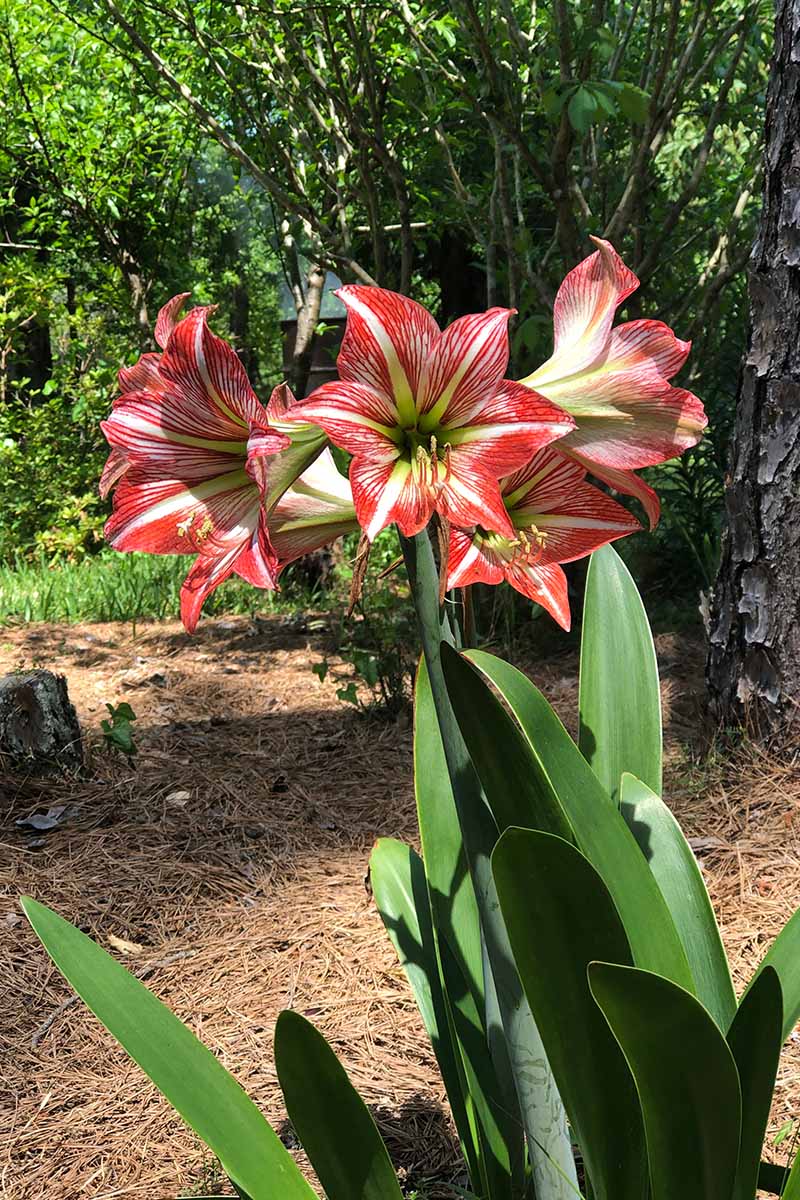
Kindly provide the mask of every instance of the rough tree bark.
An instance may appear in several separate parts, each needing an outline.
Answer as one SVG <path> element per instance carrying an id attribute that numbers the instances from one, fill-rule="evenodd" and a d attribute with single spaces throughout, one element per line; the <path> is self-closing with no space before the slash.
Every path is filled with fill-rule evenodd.
<path id="1" fill-rule="evenodd" d="M 319 317 L 326 275 L 325 269 L 318 264 L 311 264 L 306 274 L 305 286 L 295 289 L 295 296 L 297 315 L 297 323 L 295 339 L 292 351 L 289 375 L 289 384 L 296 397 L 301 398 L 305 396 L 312 361 L 314 337 Z"/>
<path id="2" fill-rule="evenodd" d="M 70 773 L 79 772 L 83 765 L 83 752 L 80 729 L 74 707 L 70 702 L 65 678 L 41 669 L 23 673 L 8 675 L 0 679 L 0 760 L 9 764 L 12 769 L 28 774 Z"/>
<path id="3" fill-rule="evenodd" d="M 726 488 L 726 513 L 721 564 L 712 605 L 707 676 L 713 711 L 725 723 L 746 723 L 761 740 L 786 740 L 795 726 L 800 700 L 800 0 L 777 0 L 776 37 L 766 109 L 763 213 L 749 268 L 750 339 L 740 381 L 730 473 Z"/>

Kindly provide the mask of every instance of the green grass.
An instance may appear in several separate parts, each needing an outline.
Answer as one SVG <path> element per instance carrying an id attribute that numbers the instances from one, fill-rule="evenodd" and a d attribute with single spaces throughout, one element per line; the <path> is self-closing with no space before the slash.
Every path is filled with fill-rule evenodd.
<path id="1" fill-rule="evenodd" d="M 45 556 L 33 561 L 20 556 L 0 566 L 0 625 L 21 622 L 66 622 L 125 621 L 175 619 L 179 618 L 179 589 L 191 562 L 190 556 L 162 556 L 134 553 L 121 554 L 107 549 L 77 562 L 55 561 Z M 204 604 L 203 615 L 244 614 L 293 611 L 310 603 L 320 604 L 320 600 L 300 591 L 288 581 L 285 590 L 279 593 L 256 589 L 244 581 L 234 577 L 221 585 Z"/>

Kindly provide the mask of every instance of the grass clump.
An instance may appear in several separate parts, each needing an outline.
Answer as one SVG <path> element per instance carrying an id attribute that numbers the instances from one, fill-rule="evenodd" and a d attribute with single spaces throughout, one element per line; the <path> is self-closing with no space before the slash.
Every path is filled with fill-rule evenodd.
<path id="1" fill-rule="evenodd" d="M 120 553 L 108 549 L 74 562 L 41 554 L 32 560 L 19 555 L 0 565 L 0 625 L 23 622 L 99 622 L 177 619 L 179 615 L 179 590 L 191 561 L 188 556 L 151 555 L 142 553 Z M 288 579 L 285 591 L 271 592 L 257 589 L 235 576 L 222 584 L 204 604 L 204 615 L 295 611 L 313 598 Z M 314 603 L 319 605 L 321 599 L 314 596 Z"/>

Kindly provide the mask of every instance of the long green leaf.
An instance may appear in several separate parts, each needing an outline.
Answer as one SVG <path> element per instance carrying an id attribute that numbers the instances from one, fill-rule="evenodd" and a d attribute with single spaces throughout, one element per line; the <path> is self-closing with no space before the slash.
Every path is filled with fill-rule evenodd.
<path id="1" fill-rule="evenodd" d="M 516 724 L 488 688 L 476 670 L 466 658 L 448 646 L 442 646 L 442 662 L 449 695 L 457 721 L 499 833 L 512 826 L 538 829 L 573 841 L 573 832 L 559 795 L 543 772 L 537 770 L 531 749 Z M 469 658 L 489 657 L 473 652 Z"/>
<path id="2" fill-rule="evenodd" d="M 386 1148 L 370 1113 L 329 1044 L 313 1025 L 296 1012 L 285 1010 L 279 1015 L 275 1032 L 275 1063 L 288 1114 L 329 1200 L 402 1200 L 402 1194 Z"/>
<path id="3" fill-rule="evenodd" d="M 645 857 L 668 906 L 688 959 L 696 987 L 697 996 L 714 1018 L 723 1033 L 727 1032 L 736 1010 L 736 1000 L 727 959 L 703 877 L 694 855 L 670 809 L 646 784 L 626 773 L 622 776 L 621 797 L 621 812 Z"/>
<path id="4" fill-rule="evenodd" d="M 665 978 L 640 969 L 598 961 L 589 966 L 590 988 L 621 1047 L 636 1082 L 645 1127 L 653 1200 L 731 1200 L 737 1165 L 741 1120 L 741 1101 L 738 1074 L 731 1051 L 711 1016 L 692 995 Z"/>
<path id="5" fill-rule="evenodd" d="M 772 944 L 759 965 L 745 992 L 745 997 L 754 985 L 762 971 L 768 966 L 774 968 L 779 977 L 783 998 L 783 1013 L 782 1038 L 784 1042 L 794 1028 L 800 1018 L 800 908 L 790 919 Z"/>
<path id="6" fill-rule="evenodd" d="M 462 1105 L 470 1117 L 474 1132 L 474 1153 L 484 1189 L 492 1196 L 502 1196 L 510 1178 L 521 1187 L 525 1168 L 525 1148 L 522 1123 L 512 1069 L 507 1054 L 491 1055 L 485 1021 L 486 1000 L 479 909 L 452 786 L 425 659 L 419 665 L 415 687 L 414 722 L 414 763 L 417 810 L 433 927 L 443 975 L 448 1017 L 460 1049 L 466 1089 L 461 1099 L 450 1097 L 454 1108 Z M 483 801 L 466 804 L 467 839 L 479 872 L 485 846 L 485 860 L 496 840 L 496 826 Z"/>
<path id="7" fill-rule="evenodd" d="M 740 1005 L 726 1037 L 736 1063 L 742 1091 L 742 1131 L 736 1179 L 732 1200 L 753 1200 L 757 1186 L 761 1154 L 769 1116 L 782 1043 L 781 1035 L 783 1004 L 780 982 L 775 970 L 767 966 Z"/>
<path id="8" fill-rule="evenodd" d="M 659 796 L 662 788 L 662 745 L 660 692 L 655 650 L 647 617 L 636 585 L 616 551 L 609 544 L 592 554 L 587 574 L 581 646 L 579 706 L 580 716 L 580 749 L 608 793 L 616 800 L 622 774 L 627 771 L 646 783 Z"/>
<path id="9" fill-rule="evenodd" d="M 427 668 L 423 659 L 420 663 L 415 687 L 414 720 L 414 757 L 415 791 L 422 849 L 434 926 L 439 938 L 446 938 L 453 954 L 462 971 L 479 1010 L 483 1010 L 484 1005 L 479 912 L 464 846 L 464 841 L 451 785 Z M 474 838 L 493 845 L 497 835 L 491 815 L 483 804 L 473 818 Z"/>
<path id="10" fill-rule="evenodd" d="M 509 664 L 485 652 L 471 651 L 467 657 L 495 685 L 519 724 L 530 748 L 526 762 L 529 786 L 557 796 L 573 831 L 579 847 L 602 877 L 620 914 L 637 965 L 662 974 L 693 991 L 694 983 L 685 952 L 666 903 L 623 817 L 580 753 L 548 702 L 524 674 Z M 510 721 L 496 698 L 463 658 L 450 654 L 446 661 L 453 683 L 454 706 L 459 719 L 464 721 L 471 754 L 489 795 L 522 786 L 517 776 L 512 780 L 505 772 L 505 743 L 491 740 L 504 736 L 505 723 Z M 518 823 L 554 832 L 552 825 L 537 825 L 534 812 Z M 486 731 L 480 739 L 471 737 L 474 729 Z M 503 753 L 496 753 L 497 745 L 503 745 Z M 497 720 L 498 709 L 505 721 Z"/>
<path id="11" fill-rule="evenodd" d="M 97 944 L 46 907 L 26 896 L 21 902 L 26 915 L 55 964 L 92 1011 L 133 1058 L 217 1158 L 232 1181 L 253 1200 L 314 1200 L 314 1194 L 285 1147 L 252 1101 L 219 1061 L 163 1003 Z"/>
<path id="12" fill-rule="evenodd" d="M 800 1152 L 798 1152 L 791 1166 L 791 1170 L 788 1173 L 788 1177 L 784 1174 L 785 1182 L 783 1185 L 783 1189 L 780 1194 L 784 1200 L 800 1200 Z"/>
<path id="13" fill-rule="evenodd" d="M 447 998 L 443 990 L 423 862 L 412 849 L 394 839 L 378 839 L 370 858 L 370 874 L 376 905 L 410 984 L 438 1063 L 471 1177 L 477 1180 L 481 1176 L 480 1146 L 476 1144 L 476 1133 L 465 1102 L 467 1087 L 458 1047 L 454 1044 Z M 501 1139 L 500 1154 L 504 1150 Z"/>
<path id="14" fill-rule="evenodd" d="M 427 711 L 440 732 L 439 755 L 443 753 L 451 785 L 465 863 L 469 870 L 480 919 L 481 938 L 485 945 L 484 970 L 491 971 L 492 983 L 482 995 L 482 1009 L 495 997 L 503 1028 L 506 1054 L 496 1054 L 493 1060 L 501 1093 L 506 1096 L 509 1121 L 518 1135 L 511 1154 L 513 1180 L 520 1184 L 520 1166 L 524 1167 L 524 1147 L 518 1131 L 524 1126 L 534 1185 L 539 1195 L 552 1200 L 572 1200 L 577 1177 L 564 1110 L 511 955 L 491 873 L 490 856 L 497 838 L 497 827 L 468 754 L 447 693 L 441 665 L 442 631 L 438 602 L 438 577 L 429 538 L 425 532 L 412 539 L 400 538 L 419 620 L 427 670 L 418 674 L 416 736 L 429 727 L 421 716 L 420 701 L 427 685 L 432 702 Z M 423 829 L 423 855 L 429 880 L 438 864 L 430 859 L 430 846 Z M 535 1074 L 528 1069 L 532 1056 L 542 1064 Z M 431 891 L 435 927 L 439 930 L 438 909 Z M 497 1038 L 491 1030 L 492 1048 L 498 1050 Z M 421 830 L 425 824 L 420 810 Z M 508 1065 L 513 1078 L 507 1078 Z"/>
<path id="15" fill-rule="evenodd" d="M 463 1069 L 465 1106 L 472 1122 L 478 1161 L 478 1175 L 471 1175 L 472 1181 L 480 1179 L 481 1192 L 492 1200 L 520 1196 L 524 1190 L 525 1171 L 524 1134 L 505 1044 L 496 1045 L 492 1031 L 487 1030 L 483 1012 L 479 1012 L 447 942 L 443 941 L 440 947 L 442 977 L 453 1039 L 459 1050 Z M 507 1077 L 511 1090 L 511 1108 L 507 1107 L 509 1096 L 499 1083 Z M 502 1061 L 499 1071 L 495 1052 L 500 1049 Z M 487 974 L 488 986 L 493 986 L 490 970 Z M 476 1182 L 472 1190 L 479 1190 Z"/>
<path id="16" fill-rule="evenodd" d="M 517 966 L 584 1159 L 596 1200 L 644 1200 L 647 1194 L 647 1172 L 642 1123 L 632 1077 L 618 1046 L 589 991 L 586 967 L 598 955 L 622 963 L 632 962 L 630 948 L 614 904 L 597 872 L 580 852 L 563 839 L 532 830 L 510 829 L 502 836 L 491 858 L 498 896 Z"/>

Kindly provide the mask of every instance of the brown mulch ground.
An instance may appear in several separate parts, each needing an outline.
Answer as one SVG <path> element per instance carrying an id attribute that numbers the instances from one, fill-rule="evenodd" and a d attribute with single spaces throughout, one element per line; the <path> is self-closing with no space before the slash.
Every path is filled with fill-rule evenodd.
<path id="1" fill-rule="evenodd" d="M 104 625 L 0 630 L 0 671 L 43 664 L 65 674 L 91 750 L 91 777 L 71 783 L 0 779 L 0 1197 L 27 1200 L 146 1196 L 151 1200 L 218 1190 L 213 1166 L 202 1148 L 82 1005 L 67 1003 L 71 994 L 19 914 L 17 897 L 28 892 L 70 918 L 119 955 L 216 1051 L 289 1141 L 272 1060 L 272 1030 L 278 1010 L 291 1005 L 310 1017 L 331 1041 L 375 1115 L 408 1186 L 458 1176 L 458 1157 L 433 1059 L 409 992 L 364 884 L 368 852 L 377 835 L 415 840 L 409 718 L 389 723 L 362 717 L 337 701 L 333 681 L 320 682 L 309 669 L 322 655 L 324 634 L 306 632 L 302 622 L 234 620 L 205 622 L 192 640 L 174 624 L 144 626 L 132 640 L 129 627 Z M 739 987 L 800 900 L 800 769 L 745 749 L 731 761 L 705 755 L 699 668 L 703 651 L 691 638 L 659 638 L 667 725 L 668 797 L 696 846 L 721 922 Z M 98 732 L 106 703 L 127 699 L 136 710 L 140 752 L 135 769 L 103 752 Z M 569 723 L 575 707 L 576 659 L 570 655 L 527 666 Z M 773 1133 L 800 1110 L 800 1047 L 789 1041 L 773 1116 Z M 73 809 L 63 828 L 41 835 L 17 826 L 17 819 L 65 802 Z"/>

